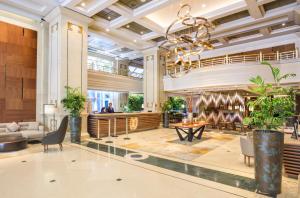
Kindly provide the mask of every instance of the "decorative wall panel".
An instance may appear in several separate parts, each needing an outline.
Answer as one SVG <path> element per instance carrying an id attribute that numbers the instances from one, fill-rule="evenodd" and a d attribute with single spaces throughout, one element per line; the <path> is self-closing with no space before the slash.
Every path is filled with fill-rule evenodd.
<path id="1" fill-rule="evenodd" d="M 98 72 L 88 71 L 88 89 L 103 90 L 112 91 L 125 92 L 129 92 L 142 93 L 143 91 L 143 80 L 139 79 L 136 79 L 128 77 L 117 75 L 110 74 L 103 72 Z"/>
<path id="2" fill-rule="evenodd" d="M 81 27 L 73 25 L 70 26 L 73 28 L 68 28 L 67 33 L 67 76 L 67 85 L 72 85 L 72 87 L 82 89 L 82 59 L 83 41 L 83 37 L 81 29 L 83 29 Z"/>
<path id="3" fill-rule="evenodd" d="M 58 55 L 59 51 L 58 46 L 58 24 L 56 23 L 50 27 L 50 63 L 51 67 L 49 67 L 49 100 L 52 101 L 57 101 L 58 99 L 58 90 L 59 92 L 58 85 L 59 81 L 58 64 Z"/>
<path id="4" fill-rule="evenodd" d="M 35 120 L 36 116 L 36 73 L 37 51 L 37 32 L 32 30 L 2 22 L 0 22 L 0 95 L 0 122 L 23 121 Z"/>

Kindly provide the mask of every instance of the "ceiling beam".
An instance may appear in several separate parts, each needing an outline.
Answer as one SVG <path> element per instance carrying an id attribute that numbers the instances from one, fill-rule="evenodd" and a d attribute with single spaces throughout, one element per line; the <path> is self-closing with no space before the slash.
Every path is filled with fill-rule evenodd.
<path id="1" fill-rule="evenodd" d="M 257 3 L 257 0 L 245 0 L 247 4 L 248 10 L 251 16 L 256 19 L 264 17 L 265 13 L 263 6 L 259 6 Z"/>
<path id="2" fill-rule="evenodd" d="M 264 34 L 262 35 L 266 36 L 270 35 L 272 30 L 270 29 L 272 28 L 267 27 L 265 28 L 263 28 L 259 30 L 261 34 Z"/>
<path id="3" fill-rule="evenodd" d="M 99 1 L 100 0 L 96 1 L 97 3 L 93 6 L 89 8 L 87 12 L 88 12 L 88 16 L 90 16 L 90 17 L 96 14 L 102 10 L 103 10 L 113 4 L 117 2 L 119 0 L 101 0 Z"/>
<path id="4" fill-rule="evenodd" d="M 229 39 L 225 37 L 220 37 L 222 38 L 218 38 L 218 41 L 222 43 L 224 45 L 228 44 L 229 43 Z"/>

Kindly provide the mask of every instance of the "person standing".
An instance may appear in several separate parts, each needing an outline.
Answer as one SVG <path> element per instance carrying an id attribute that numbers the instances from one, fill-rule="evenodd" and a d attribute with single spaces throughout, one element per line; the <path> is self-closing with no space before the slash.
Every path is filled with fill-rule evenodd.
<path id="1" fill-rule="evenodd" d="M 110 102 L 108 107 L 107 110 L 108 113 L 114 113 L 114 109 L 111 102 Z"/>

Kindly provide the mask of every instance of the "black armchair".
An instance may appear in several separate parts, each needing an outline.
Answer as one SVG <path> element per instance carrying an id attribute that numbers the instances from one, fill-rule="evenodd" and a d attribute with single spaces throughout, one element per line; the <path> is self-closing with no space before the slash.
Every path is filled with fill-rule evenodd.
<path id="1" fill-rule="evenodd" d="M 68 116 L 65 116 L 62 121 L 58 130 L 56 131 L 51 132 L 46 135 L 42 140 L 42 144 L 44 145 L 44 152 L 48 151 L 48 145 L 59 144 L 61 152 L 63 149 L 62 143 L 65 137 L 66 132 L 68 124 Z"/>

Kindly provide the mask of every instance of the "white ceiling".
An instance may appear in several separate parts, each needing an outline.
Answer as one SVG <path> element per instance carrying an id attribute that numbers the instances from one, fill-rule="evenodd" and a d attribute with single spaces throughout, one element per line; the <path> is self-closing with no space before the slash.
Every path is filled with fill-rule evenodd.
<path id="1" fill-rule="evenodd" d="M 300 10 L 300 0 L 294 0 L 296 2 L 267 11 L 264 10 L 264 5 L 271 2 L 277 1 L 281 1 L 285 2 L 293 0 L 153 0 L 133 10 L 115 0 L 0 0 L 0 9 L 5 9 L 23 15 L 30 17 L 41 18 L 48 14 L 51 10 L 60 5 L 69 8 L 86 16 L 94 18 L 94 23 L 90 25 L 89 32 L 90 36 L 89 43 L 95 47 L 109 52 L 115 49 L 126 47 L 135 51 L 128 53 L 123 57 L 131 57 L 138 52 L 151 47 L 161 44 L 152 40 L 159 37 L 164 36 L 167 27 L 175 18 L 180 5 L 187 3 L 192 6 L 192 10 L 191 14 L 195 16 L 204 16 L 211 20 L 218 19 L 245 10 L 249 10 L 250 16 L 242 18 L 217 26 L 212 34 L 212 39 L 220 41 L 214 45 L 219 48 L 254 39 L 258 40 L 264 38 L 274 36 L 280 31 L 280 34 L 295 32 L 299 32 Z M 124 26 L 130 22 L 135 22 L 151 30 L 151 33 L 139 34 L 133 32 Z M 105 9 L 106 7 L 122 16 L 110 21 L 94 15 Z M 233 36 L 252 31 L 259 30 L 258 34 L 230 40 Z M 292 25 L 276 31 L 272 31 L 271 27 L 280 24 L 287 23 L 293 21 Z M 178 23 L 173 31 L 181 30 L 184 27 Z"/>
<path id="2" fill-rule="evenodd" d="M 157 10 L 146 16 L 146 17 L 154 22 L 155 22 L 160 26 L 164 28 L 167 28 L 177 17 L 177 12 L 180 8 L 182 5 L 187 4 L 191 5 L 192 9 L 191 11 L 191 15 L 196 16 L 202 16 L 208 13 L 229 5 L 231 5 L 240 1 L 242 0 L 183 0 L 181 1 L 177 1 L 174 3 L 170 4 L 167 6 Z"/>

